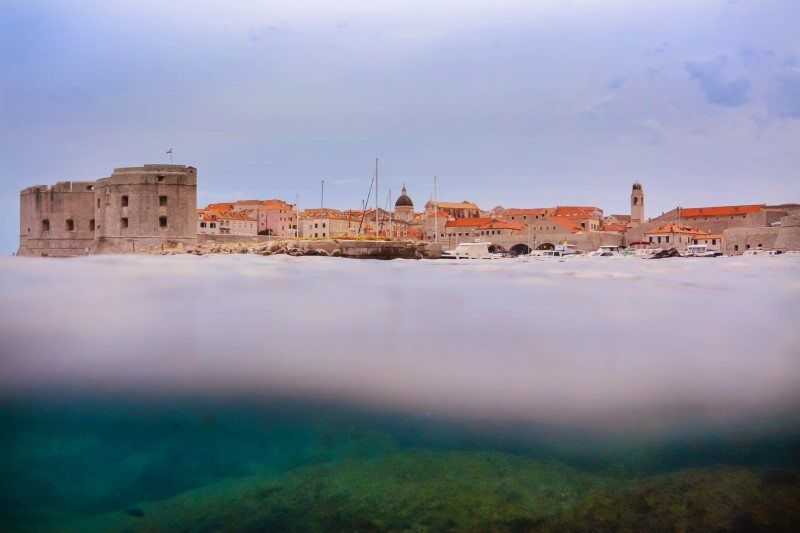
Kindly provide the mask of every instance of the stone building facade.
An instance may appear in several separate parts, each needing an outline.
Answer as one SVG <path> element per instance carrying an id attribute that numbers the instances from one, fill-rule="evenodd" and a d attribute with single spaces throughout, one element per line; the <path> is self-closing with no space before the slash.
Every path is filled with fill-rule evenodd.
<path id="1" fill-rule="evenodd" d="M 165 164 L 150 164 L 140 167 L 116 168 L 109 177 L 93 181 L 63 182 L 50 186 L 39 185 L 23 189 L 20 194 L 20 245 L 17 255 L 64 257 L 93 254 L 114 253 L 128 253 L 148 250 L 159 246 L 196 243 L 196 196 L 197 170 L 190 166 Z"/>

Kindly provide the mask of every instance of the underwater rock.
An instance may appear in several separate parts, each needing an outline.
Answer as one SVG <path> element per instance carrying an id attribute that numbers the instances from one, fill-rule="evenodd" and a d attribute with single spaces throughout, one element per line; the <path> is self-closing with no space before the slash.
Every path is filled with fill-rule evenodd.
<path id="1" fill-rule="evenodd" d="M 144 517 L 145 515 L 144 511 L 141 508 L 137 507 L 130 507 L 125 510 L 125 513 L 130 516 L 138 518 Z"/>
<path id="2" fill-rule="evenodd" d="M 658 259 L 676 257 L 680 257 L 680 253 L 674 247 L 669 249 L 660 251 L 654 254 L 649 258 L 653 259 Z"/>
<path id="3" fill-rule="evenodd" d="M 776 485 L 790 485 L 796 483 L 798 480 L 798 473 L 787 470 L 775 469 L 765 471 L 762 475 L 761 480 L 761 486 Z"/>
<path id="4" fill-rule="evenodd" d="M 391 453 L 371 458 L 354 458 L 297 468 L 278 476 L 257 474 L 203 487 L 152 504 L 140 525 L 144 530 L 350 531 L 359 530 L 476 531 L 702 531 L 763 530 L 796 531 L 800 523 L 800 483 L 786 473 L 774 474 L 780 483 L 764 488 L 758 485 L 763 473 L 756 469 L 721 467 L 684 470 L 658 476 L 632 477 L 582 471 L 554 461 L 542 461 L 500 453 L 478 452 L 432 452 L 423 450 Z"/>

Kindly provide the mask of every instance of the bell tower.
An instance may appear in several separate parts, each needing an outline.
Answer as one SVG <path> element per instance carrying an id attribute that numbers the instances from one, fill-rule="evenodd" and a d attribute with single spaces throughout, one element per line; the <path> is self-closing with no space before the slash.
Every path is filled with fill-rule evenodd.
<path id="1" fill-rule="evenodd" d="M 642 222 L 645 220 L 644 215 L 644 194 L 642 185 L 637 181 L 632 185 L 631 198 L 631 222 L 637 224 Z"/>

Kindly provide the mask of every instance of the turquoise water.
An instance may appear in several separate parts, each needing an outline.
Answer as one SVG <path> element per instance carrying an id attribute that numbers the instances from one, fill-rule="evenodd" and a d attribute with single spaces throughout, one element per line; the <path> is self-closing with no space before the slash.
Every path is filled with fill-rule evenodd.
<path id="1" fill-rule="evenodd" d="M 0 260 L 0 529 L 12 531 L 189 531 L 556 530 L 793 530 L 800 526 L 800 338 L 795 325 L 800 312 L 800 260 L 649 261 L 464 264 L 244 257 L 91 258 L 58 262 L 12 258 Z"/>
<path id="2" fill-rule="evenodd" d="M 498 422 L 454 420 L 361 410 L 353 406 L 286 398 L 280 399 L 170 397 L 166 394 L 154 397 L 91 396 L 77 395 L 70 398 L 52 396 L 36 399 L 5 398 L 0 411 L 0 429 L 4 436 L 0 450 L 0 515 L 7 529 L 82 527 L 82 520 L 111 513 L 123 520 L 137 521 L 130 513 L 198 488 L 211 487 L 230 479 L 280 479 L 281 475 L 314 465 L 338 465 L 345 461 L 367 461 L 406 452 L 462 453 L 489 452 L 560 465 L 602 479 L 607 477 L 626 482 L 660 474 L 678 473 L 687 468 L 714 469 L 721 465 L 742 467 L 760 475 L 769 470 L 794 471 L 800 466 L 800 433 L 795 426 L 778 432 L 754 434 L 705 432 L 671 439 L 637 439 L 631 435 L 610 437 L 576 430 Z M 459 496 L 453 482 L 453 497 Z"/>

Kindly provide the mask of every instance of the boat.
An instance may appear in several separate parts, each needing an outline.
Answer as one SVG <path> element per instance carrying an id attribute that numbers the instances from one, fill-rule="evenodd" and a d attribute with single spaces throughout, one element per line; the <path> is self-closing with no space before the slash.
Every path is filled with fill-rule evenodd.
<path id="1" fill-rule="evenodd" d="M 751 249 L 744 251 L 743 256 L 753 256 L 760 255 L 769 256 L 773 256 L 782 254 L 782 251 L 770 250 L 765 250 L 761 248 L 757 248 L 755 249 Z"/>
<path id="2" fill-rule="evenodd" d="M 636 249 L 634 255 L 638 258 L 648 258 L 651 256 L 663 251 L 663 248 L 640 248 Z"/>
<path id="3" fill-rule="evenodd" d="M 719 250 L 706 244 L 697 244 L 695 245 L 689 245 L 684 253 L 684 257 L 718 257 L 724 254 Z"/>
<path id="4" fill-rule="evenodd" d="M 485 242 L 477 241 L 475 242 L 467 242 L 459 244 L 452 250 L 442 252 L 442 258 L 447 259 L 499 259 L 503 257 L 502 254 L 490 252 L 491 242 Z"/>
<path id="5" fill-rule="evenodd" d="M 604 257 L 621 256 L 621 247 L 616 245 L 603 245 L 595 251 L 588 254 L 589 257 Z"/>

